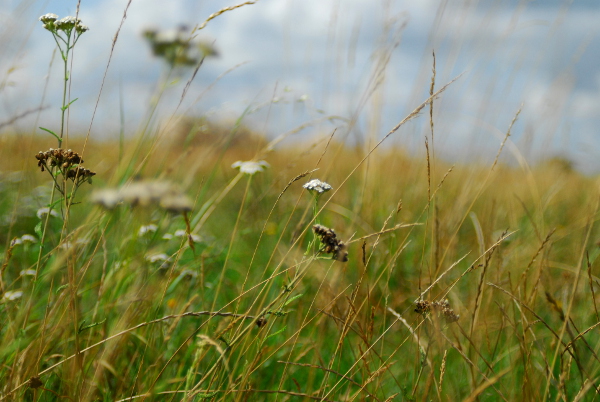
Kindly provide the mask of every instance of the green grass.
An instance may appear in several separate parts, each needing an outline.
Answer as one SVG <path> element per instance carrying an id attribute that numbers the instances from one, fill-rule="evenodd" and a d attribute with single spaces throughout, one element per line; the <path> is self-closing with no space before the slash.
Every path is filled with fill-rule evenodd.
<path id="1" fill-rule="evenodd" d="M 2 301 L 1 395 L 18 400 L 53 400 L 68 396 L 74 400 L 119 400 L 134 396 L 151 400 L 239 400 L 323 398 L 330 400 L 412 399 L 459 400 L 480 391 L 480 400 L 557 399 L 592 398 L 599 368 L 595 330 L 582 334 L 598 321 L 594 292 L 598 292 L 597 267 L 597 193 L 594 180 L 550 163 L 526 172 L 500 165 L 455 167 L 428 203 L 428 191 L 433 192 L 448 169 L 438 160 L 428 188 L 427 161 L 391 152 L 375 153 L 368 168 L 364 164 L 340 187 L 351 170 L 359 164 L 364 151 L 333 143 L 325 150 L 323 143 L 308 154 L 282 148 L 267 155 L 271 168 L 252 177 L 244 176 L 225 194 L 197 233 L 201 238 L 191 250 L 185 236 L 165 241 L 162 235 L 186 228 L 182 215 L 166 213 L 159 206 L 133 207 L 123 204 L 110 211 L 89 203 L 86 192 L 108 180 L 111 173 L 99 171 L 93 185 L 81 188 L 81 203 L 72 206 L 66 234 L 57 218 L 51 220 L 37 282 L 19 272 L 35 268 L 40 242 L 9 247 L 12 238 L 35 233 L 35 208 L 28 205 L 38 185 L 48 186 L 47 177 L 36 169 L 35 160 L 15 142 L 14 158 L 5 165 L 29 165 L 15 184 L 3 179 L 3 290 L 22 290 L 22 298 Z M 187 193 L 196 198 L 192 218 L 238 174 L 228 166 L 248 151 L 236 147 L 225 150 L 220 161 L 205 160 L 190 179 L 185 170 L 203 149 L 193 149 L 170 169 L 169 180 L 188 183 Z M 310 176 L 299 179 L 282 192 L 290 180 L 314 167 L 324 151 L 320 173 L 335 189 L 321 197 L 319 220 L 349 243 L 348 263 L 306 255 L 312 216 L 312 197 L 301 188 Z M 433 283 L 422 299 L 437 301 L 447 298 L 460 320 L 449 324 L 435 313 L 423 316 L 414 312 L 416 298 Z M 90 144 L 89 165 L 123 166 L 102 149 L 110 144 Z M 145 257 L 160 253 L 172 256 L 162 269 Z M 167 152 L 159 150 L 166 161 L 174 161 L 184 151 L 175 146 Z M 157 232 L 138 235 L 140 226 L 155 223 Z M 30 377 L 39 377 L 43 385 L 36 389 L 27 388 Z M 218 312 L 230 315 L 184 315 L 188 312 Z M 263 313 L 267 324 L 259 328 L 254 321 Z M 161 176 L 147 168 L 143 177 Z M 498 243 L 504 232 L 513 234 Z M 61 249 L 67 238 L 72 247 Z M 395 228 L 399 224 L 419 224 Z"/>

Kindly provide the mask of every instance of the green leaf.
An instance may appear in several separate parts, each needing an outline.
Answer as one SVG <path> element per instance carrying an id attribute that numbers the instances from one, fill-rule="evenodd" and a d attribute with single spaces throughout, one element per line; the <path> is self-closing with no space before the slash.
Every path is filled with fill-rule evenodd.
<path id="1" fill-rule="evenodd" d="M 215 392 L 207 393 L 203 393 L 197 394 L 197 398 L 201 400 L 211 398 L 217 395 L 217 394 L 222 391 L 213 391 Z"/>
<path id="2" fill-rule="evenodd" d="M 268 339 L 277 335 L 283 332 L 287 327 L 288 326 L 284 326 L 283 328 L 272 334 L 267 337 L 266 339 Z"/>
<path id="3" fill-rule="evenodd" d="M 299 294 L 290 298 L 289 300 L 284 303 L 283 307 L 287 306 L 289 304 L 295 300 L 301 297 L 302 296 L 303 296 L 302 292 L 301 294 Z"/>
<path id="4" fill-rule="evenodd" d="M 71 104 L 73 104 L 76 100 L 77 102 L 78 98 L 76 98 L 70 102 L 66 105 L 61 108 L 62 111 L 64 111 L 69 108 Z"/>
<path id="5" fill-rule="evenodd" d="M 95 326 L 103 324 L 105 321 L 106 323 L 106 317 L 105 319 L 99 322 L 93 323 L 89 325 L 85 325 L 84 327 L 85 321 L 86 320 L 83 320 L 79 327 L 78 332 L 79 333 L 83 332 L 85 330 L 95 327 Z"/>
<path id="6" fill-rule="evenodd" d="M 68 288 L 69 285 L 67 284 L 65 284 L 61 286 L 56 289 L 55 293 L 59 293 L 62 290 L 66 288 Z"/>
<path id="7" fill-rule="evenodd" d="M 34 231 L 38 236 L 38 238 L 42 239 L 42 221 L 40 220 L 36 226 L 35 225 Z"/>
<path id="8" fill-rule="evenodd" d="M 40 129 L 49 133 L 54 136 L 57 140 L 61 141 L 60 137 L 51 130 L 47 129 L 43 127 L 39 127 Z"/>

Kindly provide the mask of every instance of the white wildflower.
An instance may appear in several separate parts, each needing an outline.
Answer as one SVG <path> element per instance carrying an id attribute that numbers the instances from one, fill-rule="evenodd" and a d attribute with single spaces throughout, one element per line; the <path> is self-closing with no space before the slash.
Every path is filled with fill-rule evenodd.
<path id="1" fill-rule="evenodd" d="M 60 30 L 67 31 L 68 31 L 72 30 L 75 26 L 80 24 L 81 20 L 78 18 L 72 16 L 68 16 L 54 22 L 55 27 Z"/>
<path id="2" fill-rule="evenodd" d="M 181 194 L 168 194 L 161 198 L 159 204 L 161 207 L 170 212 L 177 213 L 181 213 L 190 212 L 193 206 L 193 202 L 187 195 Z"/>
<path id="3" fill-rule="evenodd" d="M 311 192 L 315 192 L 319 194 L 332 190 L 332 186 L 325 182 L 323 182 L 317 179 L 314 179 L 310 181 L 303 185 L 303 189 L 304 188 Z"/>
<path id="4" fill-rule="evenodd" d="M 94 203 L 99 204 L 108 209 L 112 209 L 123 200 L 118 190 L 110 189 L 104 189 L 102 190 L 98 190 L 93 192 L 90 200 Z"/>
<path id="5" fill-rule="evenodd" d="M 198 273 L 189 269 L 185 269 L 181 272 L 180 276 L 186 279 L 194 279 L 198 277 Z"/>
<path id="6" fill-rule="evenodd" d="M 58 18 L 59 17 L 55 14 L 51 13 L 46 13 L 48 14 L 43 15 L 40 17 L 39 18 L 40 21 L 44 23 L 56 21 Z"/>
<path id="7" fill-rule="evenodd" d="M 85 32 L 89 31 L 89 27 L 87 25 L 79 24 L 77 26 L 76 24 L 76 29 L 77 33 L 81 34 Z"/>
<path id="8" fill-rule="evenodd" d="M 176 237 L 187 237 L 187 232 L 184 230 L 178 230 L 174 232 L 173 236 Z M 193 234 L 191 234 L 192 240 L 195 242 L 200 242 L 202 239 L 199 235 Z"/>
<path id="9" fill-rule="evenodd" d="M 169 233 L 167 233 L 162 236 L 162 239 L 167 240 L 171 240 L 173 237 L 173 235 Z"/>
<path id="10" fill-rule="evenodd" d="M 8 301 L 13 301 L 18 299 L 22 297 L 23 293 L 22 291 L 18 290 L 14 291 L 7 291 L 4 293 L 3 300 Z"/>
<path id="11" fill-rule="evenodd" d="M 35 276 L 36 274 L 36 270 L 32 269 L 29 269 L 25 270 L 21 270 L 20 273 L 21 276 Z"/>
<path id="12" fill-rule="evenodd" d="M 152 263 L 159 262 L 163 262 L 168 260 L 169 258 L 169 256 L 164 253 L 159 253 L 161 254 L 156 254 L 147 256 L 146 259 L 148 261 Z"/>
<path id="13" fill-rule="evenodd" d="M 49 214 L 54 217 L 59 217 L 59 215 L 54 209 L 50 210 L 50 208 L 46 207 L 44 207 L 37 210 L 36 214 L 39 219 L 42 219 L 43 216 Z"/>
<path id="14" fill-rule="evenodd" d="M 10 246 L 10 247 L 14 247 L 23 243 L 21 238 L 15 238 L 11 241 Z"/>
<path id="15" fill-rule="evenodd" d="M 243 161 L 238 161 L 232 164 L 231 168 L 239 168 L 241 172 L 250 175 L 256 174 L 255 173 L 264 171 L 264 168 L 269 168 L 270 166 L 266 161 L 262 160 L 260 161 L 249 161 L 241 162 Z"/>
<path id="16" fill-rule="evenodd" d="M 158 228 L 157 225 L 153 224 L 151 224 L 147 225 L 141 226 L 138 232 L 138 236 L 143 236 L 148 233 L 152 233 L 156 232 Z"/>
<path id="17" fill-rule="evenodd" d="M 36 243 L 37 241 L 37 240 L 34 236 L 27 234 L 26 234 L 21 237 L 21 241 L 24 243 Z"/>

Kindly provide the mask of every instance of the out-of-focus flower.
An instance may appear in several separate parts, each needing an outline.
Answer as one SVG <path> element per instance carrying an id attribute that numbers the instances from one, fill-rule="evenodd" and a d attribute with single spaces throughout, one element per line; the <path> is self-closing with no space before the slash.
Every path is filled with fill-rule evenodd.
<path id="1" fill-rule="evenodd" d="M 311 192 L 321 194 L 325 192 L 332 190 L 332 186 L 325 182 L 323 182 L 317 179 L 314 179 L 310 181 L 303 185 L 303 189 L 304 188 Z"/>
<path id="2" fill-rule="evenodd" d="M 170 194 L 160 199 L 159 205 L 167 211 L 174 213 L 181 213 L 190 212 L 193 207 L 193 202 L 189 197 L 184 194 Z"/>
<path id="3" fill-rule="evenodd" d="M 250 175 L 254 175 L 255 173 L 264 171 L 264 168 L 269 168 L 270 166 L 266 161 L 262 160 L 258 161 L 238 161 L 232 164 L 231 168 L 239 168 L 241 172 Z"/>
<path id="4" fill-rule="evenodd" d="M 26 234 L 21 237 L 21 241 L 24 243 L 36 243 L 37 241 L 37 240 L 34 236 L 27 234 Z"/>
<path id="5" fill-rule="evenodd" d="M 141 226 L 138 232 L 138 236 L 143 236 L 148 233 L 154 233 L 156 232 L 158 228 L 157 225 L 153 224 L 151 224 L 147 225 Z"/>
<path id="6" fill-rule="evenodd" d="M 175 185 L 167 181 L 137 181 L 116 189 L 104 189 L 96 191 L 92 194 L 92 202 L 102 205 L 106 208 L 111 209 L 120 203 L 126 203 L 132 206 L 148 206 L 153 204 L 157 204 L 162 208 L 170 212 L 179 213 L 190 212 L 193 206 L 193 202 Z"/>
<path id="7" fill-rule="evenodd" d="M 159 253 L 161 254 L 156 254 L 147 256 L 146 259 L 148 261 L 152 263 L 168 261 L 169 257 L 168 255 L 164 253 Z"/>
<path id="8" fill-rule="evenodd" d="M 24 270 L 20 271 L 20 275 L 23 276 L 35 276 L 36 274 L 36 270 L 32 269 L 26 269 L 28 270 Z"/>
<path id="9" fill-rule="evenodd" d="M 44 207 L 37 210 L 36 215 L 39 219 L 42 219 L 44 215 L 50 214 L 50 216 L 55 217 L 59 217 L 59 215 L 54 209 L 50 210 L 50 208 L 46 207 Z"/>
<path id="10" fill-rule="evenodd" d="M 13 301 L 18 299 L 22 297 L 23 293 L 23 292 L 19 290 L 14 290 L 16 291 L 7 291 L 4 293 L 3 300 L 8 301 Z"/>
<path id="11" fill-rule="evenodd" d="M 187 232 L 184 230 L 178 230 L 174 232 L 173 237 L 187 237 Z M 192 240 L 196 243 L 202 241 L 202 239 L 199 235 L 191 233 Z"/>
<path id="12" fill-rule="evenodd" d="M 122 201 L 121 195 L 120 195 L 118 190 L 110 189 L 103 189 L 92 192 L 91 201 L 94 203 L 99 204 L 108 209 L 113 209 L 118 204 Z"/>
<path id="13" fill-rule="evenodd" d="M 198 273 L 195 271 L 188 269 L 184 269 L 181 273 L 180 275 L 182 278 L 189 279 L 189 280 L 194 279 L 198 277 Z"/>
<path id="14" fill-rule="evenodd" d="M 148 29 L 143 32 L 144 37 L 147 39 L 155 56 L 163 58 L 171 67 L 190 67 L 198 65 L 205 57 L 214 56 L 218 56 L 218 52 L 211 43 L 199 41 L 192 37 L 189 29 L 184 24 L 176 29 L 160 31 L 156 29 Z"/>

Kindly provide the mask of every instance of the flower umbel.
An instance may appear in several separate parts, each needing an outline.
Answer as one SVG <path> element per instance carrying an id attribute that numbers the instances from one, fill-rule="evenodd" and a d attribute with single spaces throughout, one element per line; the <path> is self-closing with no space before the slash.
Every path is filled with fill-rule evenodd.
<path id="1" fill-rule="evenodd" d="M 323 182 L 317 179 L 314 179 L 310 181 L 303 185 L 303 189 L 304 188 L 313 193 L 323 194 L 324 193 L 328 191 L 332 190 L 332 186 L 325 182 Z"/>

